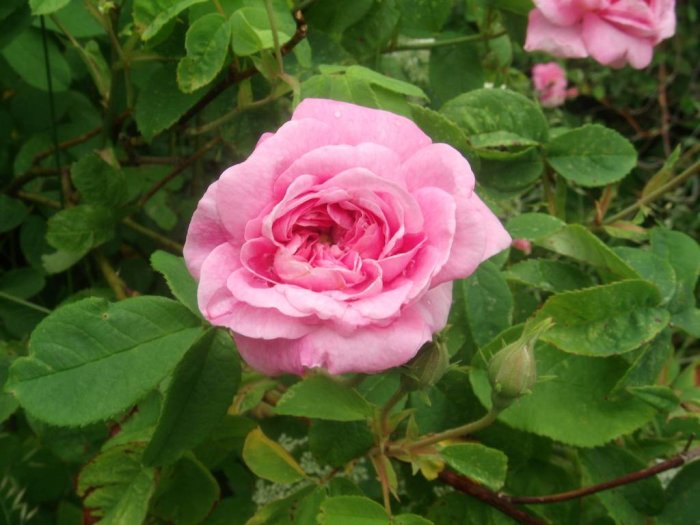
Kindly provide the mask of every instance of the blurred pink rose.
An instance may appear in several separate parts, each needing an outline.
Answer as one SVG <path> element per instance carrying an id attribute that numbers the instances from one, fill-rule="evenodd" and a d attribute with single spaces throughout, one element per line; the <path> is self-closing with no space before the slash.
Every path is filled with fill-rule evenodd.
<path id="1" fill-rule="evenodd" d="M 635 68 L 644 68 L 651 62 L 652 48 L 661 41 L 673 35 L 675 31 L 675 0 L 534 0 L 536 8 L 530 12 L 525 47 L 527 51 L 545 51 L 557 57 L 581 58 L 590 56 L 602 64 L 618 68 L 628 63 Z"/>
<path id="2" fill-rule="evenodd" d="M 198 305 L 210 323 L 232 329 L 240 353 L 251 366 L 267 374 L 302 373 L 306 368 L 322 367 L 333 373 L 381 371 L 407 362 L 446 322 L 451 303 L 452 280 L 469 276 L 482 261 L 509 246 L 511 239 L 498 220 L 474 192 L 474 175 L 463 156 L 447 144 L 434 144 L 412 121 L 391 113 L 329 100 L 307 99 L 298 106 L 291 120 L 274 133 L 264 134 L 248 159 L 227 169 L 205 192 L 189 227 L 184 253 L 188 268 L 198 281 Z"/>
<path id="3" fill-rule="evenodd" d="M 548 63 L 535 65 L 532 70 L 532 78 L 535 89 L 538 93 L 540 102 L 542 106 L 550 108 L 562 105 L 566 99 L 576 96 L 577 92 L 576 88 L 567 89 L 567 83 L 566 74 L 563 68 L 553 61 Z"/>

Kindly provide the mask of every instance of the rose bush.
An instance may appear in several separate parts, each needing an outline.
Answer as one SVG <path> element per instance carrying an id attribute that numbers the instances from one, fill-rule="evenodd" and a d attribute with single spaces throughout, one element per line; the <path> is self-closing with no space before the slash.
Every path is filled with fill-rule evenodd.
<path id="1" fill-rule="evenodd" d="M 567 83 L 566 74 L 563 68 L 558 64 L 553 61 L 548 63 L 535 65 L 532 70 L 532 78 L 534 87 L 538 94 L 539 99 L 542 106 L 550 108 L 562 105 L 566 99 L 576 96 L 577 92 L 576 88 L 567 89 Z"/>
<path id="2" fill-rule="evenodd" d="M 231 329 L 241 354 L 252 367 L 271 375 L 287 372 L 301 374 L 306 368 L 323 367 L 332 373 L 381 371 L 407 362 L 436 331 L 444 327 L 450 310 L 453 280 L 470 275 L 481 262 L 510 245 L 511 239 L 499 221 L 474 192 L 475 178 L 467 161 L 453 147 L 432 142 L 412 121 L 392 113 L 329 100 L 307 99 L 298 106 L 291 120 L 274 133 L 264 134 L 248 159 L 227 169 L 208 189 L 199 204 L 189 228 L 184 253 L 188 268 L 198 281 L 198 302 L 203 315 L 213 324 Z"/>
<path id="3" fill-rule="evenodd" d="M 590 56 L 602 64 L 614 67 L 621 67 L 628 63 L 635 68 L 644 68 L 651 62 L 653 46 L 674 34 L 676 25 L 675 12 L 675 0 L 534 0 L 536 8 L 529 13 L 525 50 L 531 51 L 545 51 L 557 57 L 582 58 Z"/>

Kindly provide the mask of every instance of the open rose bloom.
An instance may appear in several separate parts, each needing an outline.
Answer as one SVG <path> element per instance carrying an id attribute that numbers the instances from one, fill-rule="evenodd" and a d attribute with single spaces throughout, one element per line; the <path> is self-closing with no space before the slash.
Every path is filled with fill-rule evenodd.
<path id="1" fill-rule="evenodd" d="M 530 12 L 525 47 L 527 51 L 544 51 L 558 57 L 581 58 L 590 56 L 602 64 L 618 68 L 628 63 L 635 68 L 644 68 L 650 63 L 654 46 L 675 33 L 675 0 L 534 0 L 536 8 Z"/>
<path id="2" fill-rule="evenodd" d="M 381 371 L 408 362 L 434 333 L 445 326 L 451 303 L 452 280 L 469 276 L 481 262 L 510 245 L 511 239 L 498 220 L 474 192 L 475 177 L 463 156 L 447 144 L 434 144 L 412 121 L 391 113 L 329 100 L 307 99 L 298 106 L 291 119 L 276 132 L 264 135 L 248 159 L 227 169 L 208 189 L 199 204 L 189 228 L 184 253 L 188 268 L 198 281 L 198 303 L 203 314 L 212 324 L 231 328 L 241 355 L 251 366 L 266 374 L 303 373 L 306 368 L 322 367 L 333 373 Z"/>
<path id="3" fill-rule="evenodd" d="M 559 106 L 563 104 L 567 98 L 575 97 L 578 93 L 576 88 L 567 89 L 567 83 L 566 74 L 563 68 L 558 64 L 553 61 L 548 63 L 535 65 L 532 70 L 532 78 L 534 87 L 538 94 L 541 106 L 550 108 Z"/>

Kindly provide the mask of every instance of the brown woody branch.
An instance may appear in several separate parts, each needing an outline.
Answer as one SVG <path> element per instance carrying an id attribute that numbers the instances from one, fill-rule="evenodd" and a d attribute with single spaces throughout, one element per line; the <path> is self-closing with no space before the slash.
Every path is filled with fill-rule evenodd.
<path id="1" fill-rule="evenodd" d="M 439 475 L 440 479 L 454 488 L 475 498 L 495 508 L 504 514 L 525 525 L 547 525 L 547 523 L 541 519 L 532 515 L 516 506 L 504 496 L 490 490 L 468 478 L 447 470 L 443 470 Z"/>
<path id="2" fill-rule="evenodd" d="M 200 112 L 224 91 L 231 86 L 255 75 L 259 72 L 255 67 L 251 67 L 239 72 L 232 66 L 225 77 L 219 83 L 214 86 L 190 109 L 181 116 L 177 123 L 178 126 L 182 126 L 194 116 Z M 290 40 L 283 45 L 280 50 L 282 56 L 289 54 L 299 42 L 305 38 L 307 33 L 307 26 L 301 10 L 298 10 L 293 14 L 297 24 L 297 28 L 295 33 Z"/>
<path id="3" fill-rule="evenodd" d="M 680 466 L 700 456 L 700 447 L 681 453 L 665 461 L 654 466 L 630 473 L 615 479 L 587 487 L 561 493 L 543 496 L 514 496 L 500 495 L 501 498 L 511 503 L 520 504 L 544 504 L 561 502 L 584 497 L 596 493 L 639 481 L 657 474 Z"/>

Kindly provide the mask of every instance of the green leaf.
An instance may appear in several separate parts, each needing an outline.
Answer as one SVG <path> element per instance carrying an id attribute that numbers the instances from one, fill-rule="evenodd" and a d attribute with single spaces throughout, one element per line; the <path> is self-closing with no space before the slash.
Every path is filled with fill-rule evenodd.
<path id="1" fill-rule="evenodd" d="M 664 497 L 663 490 L 658 478 L 653 476 L 609 490 L 599 492 L 597 496 L 606 508 L 611 516 L 619 523 L 643 523 L 647 521 L 649 516 L 658 514 L 664 505 Z M 647 464 L 625 449 L 615 446 L 609 446 L 594 449 L 581 451 L 580 456 L 583 473 L 583 485 L 591 485 L 604 482 L 621 477 L 626 474 L 646 468 Z"/>
<path id="2" fill-rule="evenodd" d="M 42 38 L 40 32 L 32 28 L 28 28 L 8 43 L 0 52 L 15 72 L 29 85 L 43 91 L 48 91 L 48 84 L 45 69 L 44 56 Z M 48 38 L 47 42 L 51 71 L 52 89 L 57 92 L 63 92 L 68 90 L 72 79 L 72 73 L 69 65 L 52 38 Z"/>
<path id="3" fill-rule="evenodd" d="M 320 463 L 329 465 L 333 467 L 341 467 L 350 461 L 363 455 L 374 445 L 374 437 L 366 422 L 343 422 L 319 420 L 313 420 L 309 430 L 309 447 L 313 455 Z"/>
<path id="4" fill-rule="evenodd" d="M 493 507 L 476 499 L 457 492 L 449 492 L 435 500 L 428 510 L 427 517 L 437 525 L 514 525 L 514 521 Z"/>
<path id="5" fill-rule="evenodd" d="M 638 248 L 624 247 L 615 247 L 614 252 L 619 256 L 643 278 L 656 286 L 661 295 L 662 303 L 668 302 L 674 293 L 676 286 L 675 274 L 673 268 L 666 260 L 652 252 L 643 250 Z"/>
<path id="6" fill-rule="evenodd" d="M 161 472 L 158 489 L 154 497 L 152 509 L 153 514 L 166 522 L 181 525 L 195 525 L 201 523 L 211 511 L 219 498 L 220 493 L 218 484 L 212 473 L 193 456 L 188 454 L 184 456 L 173 466 Z"/>
<path id="7" fill-rule="evenodd" d="M 655 410 L 642 401 L 633 398 L 613 399 L 608 395 L 627 369 L 628 364 L 622 357 L 614 356 L 604 359 L 568 354 L 545 344 L 538 344 L 535 351 L 538 372 L 541 377 L 552 376 L 551 380 L 540 382 L 534 386 L 531 393 L 521 398 L 499 416 L 499 420 L 515 428 L 547 437 L 571 445 L 586 447 L 601 445 L 619 436 L 632 432 L 646 423 L 654 416 Z M 483 405 L 491 407 L 491 390 L 486 371 L 481 368 L 474 368 L 469 375 L 475 392 Z M 513 337 L 517 337 L 517 330 Z"/>
<path id="8" fill-rule="evenodd" d="M 11 359 L 0 345 L 0 424 L 2 424 L 6 419 L 12 415 L 19 406 L 15 398 L 11 395 L 2 391 L 8 376 L 8 372 L 11 363 Z"/>
<path id="9" fill-rule="evenodd" d="M 0 234 L 14 229 L 22 223 L 29 213 L 28 208 L 20 201 L 3 194 L 4 195 L 0 195 Z"/>
<path id="10" fill-rule="evenodd" d="M 157 249 L 151 256 L 151 264 L 153 268 L 164 276 L 172 294 L 183 304 L 189 308 L 196 315 L 201 316 L 198 306 L 197 297 L 197 283 L 187 269 L 183 258 Z"/>
<path id="11" fill-rule="evenodd" d="M 191 6 L 207 0 L 134 0 L 133 10 L 134 22 L 137 28 L 141 33 L 141 37 L 145 42 L 156 36 L 162 28 L 186 9 Z"/>
<path id="12" fill-rule="evenodd" d="M 520 239 L 535 240 L 547 237 L 562 229 L 566 224 L 559 219 L 551 215 L 540 213 L 526 213 L 513 217 L 507 221 L 506 228 L 514 239 Z"/>
<path id="13" fill-rule="evenodd" d="M 150 466 L 162 465 L 174 461 L 185 451 L 197 445 L 212 432 L 224 417 L 240 381 L 240 366 L 233 341 L 230 334 L 210 327 L 190 348 L 175 369 L 166 394 L 160 418 L 150 443 L 144 452 L 143 463 Z"/>
<path id="14" fill-rule="evenodd" d="M 498 491 L 503 487 L 506 478 L 508 458 L 503 452 L 477 443 L 462 443 L 448 446 L 440 450 L 440 455 L 453 469 L 462 474 L 493 490 Z"/>
<path id="15" fill-rule="evenodd" d="M 139 129 L 146 139 L 150 141 L 156 135 L 172 126 L 188 110 L 195 105 L 204 93 L 205 89 L 189 94 L 183 93 L 178 87 L 174 65 L 165 65 L 154 70 L 145 82 L 136 100 L 134 116 Z"/>
<path id="16" fill-rule="evenodd" d="M 80 191 L 81 201 L 90 204 L 102 205 L 108 208 L 117 207 L 124 203 L 126 199 L 126 180 L 122 171 L 111 166 L 96 154 L 92 153 L 83 157 L 71 167 L 71 178 L 75 187 Z"/>
<path id="17" fill-rule="evenodd" d="M 276 414 L 341 421 L 352 421 L 363 420 L 371 416 L 373 412 L 371 405 L 355 390 L 326 375 L 320 374 L 315 374 L 290 387 L 278 402 L 275 409 Z"/>
<path id="18" fill-rule="evenodd" d="M 519 194 L 527 189 L 540 179 L 544 169 L 544 164 L 538 149 L 529 147 L 521 151 L 507 154 L 501 158 L 491 158 L 480 149 L 480 167 L 476 172 L 478 182 L 485 188 L 507 196 Z M 472 140 L 472 146 L 474 146 L 474 140 Z"/>
<path id="19" fill-rule="evenodd" d="M 17 268 L 0 274 L 0 292 L 22 299 L 29 299 L 41 291 L 45 285 L 45 279 L 42 273 L 32 268 Z"/>
<path id="20" fill-rule="evenodd" d="M 57 249 L 78 254 L 82 254 L 110 240 L 114 235 L 115 219 L 111 210 L 103 206 L 86 204 L 60 210 L 49 219 L 46 239 L 50 245 Z"/>
<path id="21" fill-rule="evenodd" d="M 143 467 L 140 462 L 141 449 L 133 444 L 112 448 L 96 457 L 84 467 L 79 476 L 77 486 L 78 495 L 84 498 L 83 504 L 86 509 L 90 509 L 90 514 L 101 518 L 100 525 L 122 525 L 126 523 L 136 525 L 143 523 L 146 517 L 150 500 L 155 488 L 154 470 L 150 468 Z"/>
<path id="22" fill-rule="evenodd" d="M 561 261 L 538 259 L 529 259 L 509 267 L 504 273 L 505 279 L 514 281 L 550 292 L 559 292 L 590 287 L 595 284 L 590 276 L 575 266 Z"/>
<path id="23" fill-rule="evenodd" d="M 478 89 L 458 96 L 444 104 L 440 111 L 460 126 L 470 138 L 478 141 L 480 135 L 496 132 L 509 132 L 511 137 L 515 137 L 540 143 L 546 142 L 548 135 L 548 127 L 546 119 L 537 105 L 529 99 L 513 91 L 502 89 Z"/>
<path id="24" fill-rule="evenodd" d="M 502 274 L 492 262 L 486 261 L 480 265 L 470 277 L 460 282 L 464 293 L 464 305 L 470 330 L 475 343 L 479 346 L 483 346 L 489 342 L 499 333 L 510 326 L 512 320 L 513 306 L 513 299 L 512 294 Z"/>
<path id="25" fill-rule="evenodd" d="M 611 393 L 611 395 L 622 394 L 627 388 L 651 385 L 655 384 L 661 373 L 667 361 L 673 352 L 669 330 L 665 330 L 660 334 L 648 345 L 641 349 L 624 376 L 620 379 Z"/>
<path id="26" fill-rule="evenodd" d="M 697 496 L 700 491 L 700 462 L 696 461 L 684 466 L 680 472 L 673 478 L 666 490 L 666 504 L 662 512 L 658 518 L 658 525 L 693 525 L 697 523 L 697 519 L 700 514 L 700 500 Z"/>
<path id="27" fill-rule="evenodd" d="M 29 344 L 29 357 L 17 359 L 11 369 L 9 389 L 29 413 L 38 419 L 60 426 L 83 425 L 111 417 L 133 405 L 160 382 L 174 367 L 201 332 L 198 320 L 182 305 L 164 298 L 142 296 L 111 304 L 102 299 L 90 298 L 59 308 L 41 322 L 33 332 Z"/>
<path id="28" fill-rule="evenodd" d="M 293 457 L 276 442 L 267 437 L 259 427 L 249 433 L 245 441 L 242 454 L 242 458 L 250 470 L 259 477 L 278 483 L 289 484 L 305 478 L 305 473 Z"/>
<path id="29" fill-rule="evenodd" d="M 566 226 L 547 236 L 534 239 L 537 244 L 554 252 L 591 265 L 599 269 L 605 269 L 622 278 L 637 279 L 641 276 L 634 269 L 587 229 L 580 225 L 574 224 Z"/>
<path id="30" fill-rule="evenodd" d="M 700 270 L 700 247 L 694 239 L 683 233 L 662 228 L 653 228 L 650 233 L 651 247 L 652 252 L 668 261 L 674 270 L 676 278 L 676 291 L 669 304 L 669 309 L 673 314 L 696 306 L 694 292 Z"/>
<path id="31" fill-rule="evenodd" d="M 327 498 L 321 505 L 321 512 L 318 516 L 318 525 L 390 525 L 390 521 L 382 506 L 369 498 L 358 496 L 338 496 Z"/>
<path id="32" fill-rule="evenodd" d="M 367 81 L 343 74 L 324 74 L 313 76 L 301 83 L 301 98 L 327 98 L 390 111 L 407 116 L 410 115 L 410 108 L 403 96 L 397 94 L 369 84 Z"/>
<path id="33" fill-rule="evenodd" d="M 433 142 L 442 143 L 446 143 L 463 152 L 467 147 L 467 139 L 466 135 L 455 123 L 439 112 L 414 104 L 410 104 L 412 120 L 428 135 L 432 138 Z"/>
<path id="34" fill-rule="evenodd" d="M 398 9 L 396 0 L 374 1 L 372 8 L 355 24 L 347 29 L 343 35 L 341 42 L 342 46 L 356 57 L 368 58 L 379 56 L 384 48 L 395 34 L 396 27 L 401 15 Z"/>
<path id="35" fill-rule="evenodd" d="M 594 287 L 583 290 L 561 293 L 549 298 L 537 313 L 536 320 L 542 320 L 549 317 L 554 320 L 555 326 L 542 336 L 542 340 L 546 341 L 567 352 L 577 354 L 603 357 L 628 352 L 651 340 L 669 323 L 670 314 L 664 309 L 655 307 L 661 302 L 658 290 L 650 282 L 639 280 L 628 280 Z"/>
<path id="36" fill-rule="evenodd" d="M 223 16 L 217 13 L 212 13 L 201 17 L 192 24 L 187 31 L 185 43 L 187 55 L 179 61 L 177 71 L 177 78 L 180 89 L 187 93 L 191 93 L 211 82 L 223 68 L 227 54 L 231 32 L 231 26 Z"/>
<path id="37" fill-rule="evenodd" d="M 357 65 L 345 66 L 332 65 L 334 66 L 325 65 L 319 67 L 320 72 L 324 74 L 344 74 L 357 79 L 366 81 L 369 84 L 380 87 L 392 92 L 399 94 L 417 98 L 428 99 L 427 95 L 418 87 L 413 84 L 392 78 L 365 67 Z"/>
<path id="38" fill-rule="evenodd" d="M 682 330 L 693 337 L 700 338 L 700 309 L 694 308 L 689 308 L 673 315 L 671 321 L 673 326 Z"/>
<path id="39" fill-rule="evenodd" d="M 32 11 L 32 14 L 36 16 L 50 14 L 59 10 L 68 4 L 71 0 L 28 0 Z"/>
<path id="40" fill-rule="evenodd" d="M 433 522 L 421 516 L 414 514 L 402 514 L 393 517 L 393 525 L 434 525 Z"/>
<path id="41" fill-rule="evenodd" d="M 402 34 L 421 36 L 428 34 L 440 32 L 443 26 L 449 17 L 452 10 L 453 4 L 452 0 L 400 0 L 397 4 L 401 14 L 401 28 Z"/>
<path id="42" fill-rule="evenodd" d="M 592 187 L 603 186 L 620 180 L 633 169 L 637 161 L 637 154 L 633 145 L 616 131 L 596 124 L 589 124 L 557 136 L 550 141 L 545 150 L 548 163 L 564 178 L 585 187 Z"/>
<path id="43" fill-rule="evenodd" d="M 307 486 L 285 498 L 268 504 L 259 509 L 251 519 L 247 521 L 244 525 L 313 525 L 317 523 L 316 519 L 321 503 L 325 498 L 325 492 L 323 488 L 315 486 Z"/>
<path id="44" fill-rule="evenodd" d="M 274 47 L 274 41 L 266 7 L 244 7 L 235 11 L 230 20 L 233 51 L 237 56 L 248 56 Z M 279 39 L 281 43 L 289 41 L 296 31 L 296 25 L 289 12 L 281 11 L 279 9 L 274 11 Z"/>

